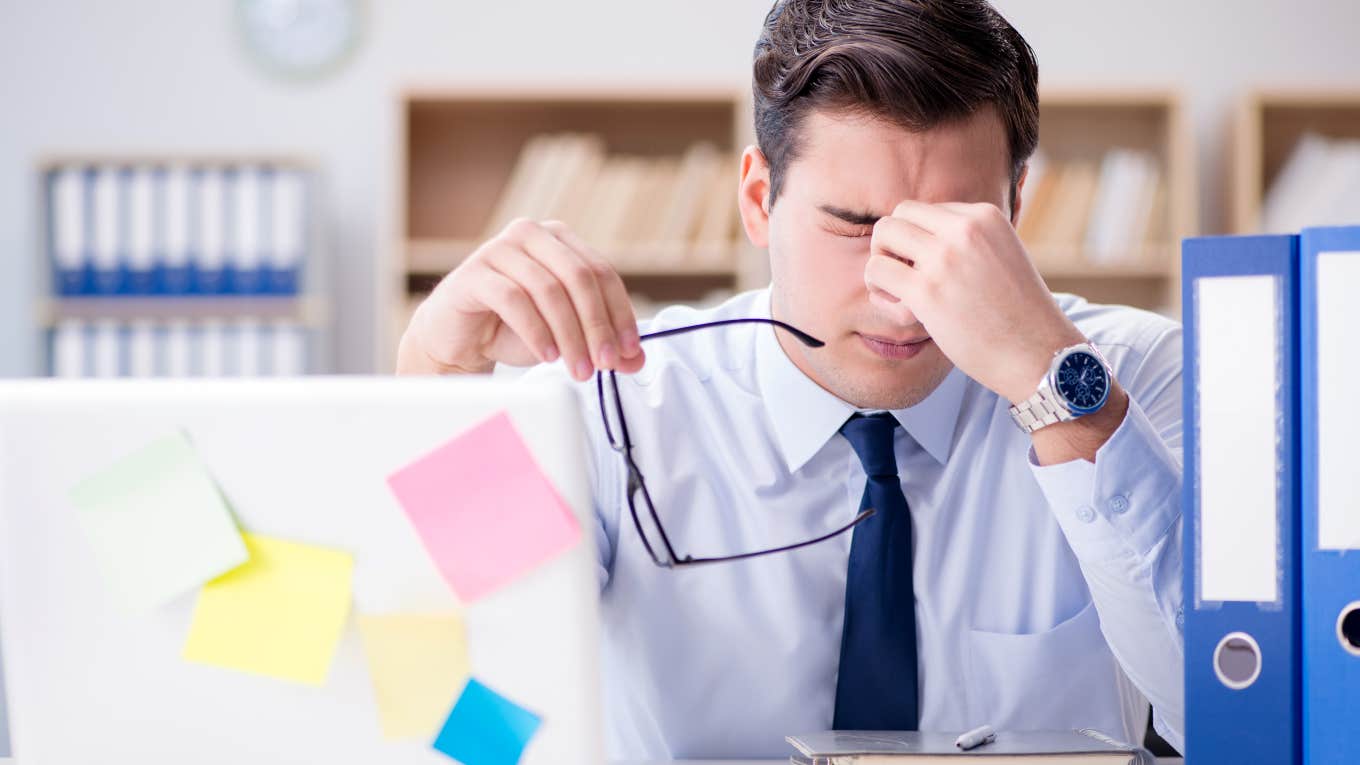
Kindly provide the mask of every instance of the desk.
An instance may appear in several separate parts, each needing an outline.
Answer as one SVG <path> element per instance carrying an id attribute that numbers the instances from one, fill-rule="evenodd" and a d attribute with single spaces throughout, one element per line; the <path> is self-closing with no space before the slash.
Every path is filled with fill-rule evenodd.
<path id="1" fill-rule="evenodd" d="M 773 765 L 777 764 L 785 765 L 789 764 L 789 758 L 785 757 L 781 760 L 669 760 L 658 762 L 612 762 L 608 765 Z M 1158 757 L 1156 765 L 1183 765 L 1186 761 L 1178 757 Z"/>

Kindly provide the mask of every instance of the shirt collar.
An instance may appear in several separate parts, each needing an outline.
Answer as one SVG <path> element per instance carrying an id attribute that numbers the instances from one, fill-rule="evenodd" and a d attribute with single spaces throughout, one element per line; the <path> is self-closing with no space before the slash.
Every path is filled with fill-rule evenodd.
<path id="1" fill-rule="evenodd" d="M 756 372 L 758 384 L 779 446 L 790 472 L 795 472 L 808 462 L 839 430 L 845 422 L 858 409 L 823 388 L 798 369 L 779 344 L 773 326 L 756 327 Z M 956 367 L 928 397 L 914 406 L 891 412 L 912 438 L 941 464 L 947 462 L 968 379 Z M 771 317 L 769 289 L 767 287 L 757 304 L 758 317 Z"/>

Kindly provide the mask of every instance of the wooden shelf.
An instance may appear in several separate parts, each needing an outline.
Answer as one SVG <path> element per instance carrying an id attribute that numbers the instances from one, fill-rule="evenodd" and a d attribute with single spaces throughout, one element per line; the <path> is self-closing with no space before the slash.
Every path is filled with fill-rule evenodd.
<path id="1" fill-rule="evenodd" d="M 731 158 L 753 140 L 749 92 L 743 88 L 560 88 L 523 86 L 507 88 L 411 88 L 400 94 L 397 105 L 400 138 L 396 153 L 399 234 L 392 248 L 392 282 L 382 298 L 391 309 L 380 312 L 397 326 L 380 327 L 382 364 L 390 364 L 413 303 L 487 238 L 492 218 L 526 143 L 539 135 L 586 134 L 597 137 L 609 155 L 649 159 L 678 158 L 696 143 L 707 143 Z M 760 269 L 751 269 L 744 242 L 735 241 L 729 246 L 703 248 L 625 244 L 617 247 L 593 240 L 589 243 L 614 261 L 631 292 L 655 301 L 695 301 L 718 289 L 737 290 L 760 278 Z"/>
<path id="2" fill-rule="evenodd" d="M 399 141 L 395 153 L 398 231 L 390 249 L 391 279 L 383 288 L 384 315 L 394 326 L 379 327 L 384 363 L 390 363 L 414 302 L 486 238 L 488 225 L 523 148 L 533 135 L 582 132 L 600 137 L 609 153 L 657 158 L 678 156 L 700 140 L 733 154 L 753 141 L 749 92 L 744 88 L 563 88 L 526 86 L 514 88 L 412 88 L 400 94 L 396 102 Z M 1114 91 L 1103 89 L 1046 89 L 1041 97 L 1042 149 L 1056 160 L 1099 158 L 1114 146 L 1142 150 L 1154 155 L 1167 183 L 1164 244 L 1142 249 L 1107 265 L 1087 263 L 1078 253 L 1053 251 L 1038 243 L 1032 248 L 1050 286 L 1102 300 L 1158 309 L 1177 304 L 1180 239 L 1195 233 L 1198 225 L 1193 151 L 1180 95 L 1171 89 L 1149 88 Z M 647 247 L 596 247 L 608 255 L 612 249 L 629 290 L 654 301 L 699 299 L 717 288 L 742 289 L 763 285 L 769 279 L 763 253 L 755 253 L 736 233 L 731 249 L 679 260 Z"/>
<path id="3" fill-rule="evenodd" d="M 1057 245 L 1043 241 L 1025 242 L 1051 289 L 1075 292 L 1095 302 L 1113 302 L 1176 314 L 1179 310 L 1179 241 L 1198 232 L 1198 209 L 1193 142 L 1180 93 L 1173 89 L 1146 88 L 1123 90 L 1072 88 L 1043 90 L 1040 101 L 1040 151 L 1051 168 L 1081 162 L 1098 168 L 1108 152 L 1118 149 L 1130 150 L 1151 158 L 1165 186 L 1165 196 L 1155 214 L 1161 223 L 1152 230 L 1156 244 L 1136 245 L 1127 253 L 1113 252 L 1103 261 L 1089 255 L 1083 245 Z M 1026 209 L 1021 207 L 1022 231 Z"/>
<path id="4" fill-rule="evenodd" d="M 1239 104 L 1233 133 L 1234 151 L 1231 209 L 1233 231 L 1242 234 L 1261 232 L 1263 205 L 1266 195 L 1300 138 L 1310 132 L 1329 138 L 1360 139 L 1360 89 L 1324 90 L 1305 88 L 1259 90 L 1246 95 Z"/>
<path id="5" fill-rule="evenodd" d="M 672 277 L 689 277 L 734 276 L 734 263 L 741 246 L 735 243 L 728 248 L 714 249 L 686 249 L 681 247 L 616 249 L 607 247 L 602 248 L 605 257 L 609 257 L 622 276 Z M 407 271 L 414 274 L 443 276 L 458 265 L 483 242 L 475 239 L 415 239 L 407 242 Z"/>

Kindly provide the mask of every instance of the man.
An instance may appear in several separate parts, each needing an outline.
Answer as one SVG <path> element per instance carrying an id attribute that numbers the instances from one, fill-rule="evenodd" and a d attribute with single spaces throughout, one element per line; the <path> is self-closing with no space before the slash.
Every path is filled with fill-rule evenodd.
<path id="1" fill-rule="evenodd" d="M 737 199 L 748 239 L 769 251 L 772 285 L 708 311 L 670 308 L 642 329 L 651 332 L 737 318 L 773 318 L 805 335 L 759 323 L 731 324 L 649 340 L 644 354 L 623 283 L 601 255 L 559 222 L 516 221 L 447 276 L 417 312 L 401 343 L 399 372 L 469 373 L 562 360 L 540 374 L 569 374 L 578 380 L 593 438 L 611 756 L 633 758 L 783 756 L 785 734 L 824 728 L 962 730 L 986 723 L 1003 730 L 1092 727 L 1137 743 L 1151 700 L 1158 730 L 1178 747 L 1183 726 L 1180 510 L 1180 327 L 1153 314 L 1050 294 L 1015 233 L 1027 160 L 1037 144 L 1037 64 L 1025 40 L 983 0 L 785 0 L 770 12 L 756 47 L 754 78 L 757 145 L 744 151 Z M 709 565 L 684 566 L 684 558 L 740 555 L 827 537 L 791 550 Z M 621 423 L 608 371 L 600 381 L 609 429 L 596 402 L 595 370 L 616 370 Z M 871 509 L 848 533 L 831 534 Z"/>

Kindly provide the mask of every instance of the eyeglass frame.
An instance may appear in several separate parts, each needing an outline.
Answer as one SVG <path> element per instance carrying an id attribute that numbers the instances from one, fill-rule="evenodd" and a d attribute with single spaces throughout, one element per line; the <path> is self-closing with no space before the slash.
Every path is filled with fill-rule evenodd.
<path id="1" fill-rule="evenodd" d="M 875 509 L 866 508 L 846 525 L 812 539 L 792 544 L 732 555 L 697 557 L 677 554 L 659 517 L 640 469 L 632 454 L 633 444 L 629 434 L 615 370 L 598 370 L 596 374 L 598 400 L 606 438 L 611 449 L 623 456 L 628 473 L 626 492 L 630 514 L 641 541 L 655 564 L 665 569 L 743 560 L 790 551 L 826 541 L 846 532 L 875 514 Z M 766 324 L 787 331 L 810 349 L 823 347 L 825 343 L 798 329 L 778 320 L 753 317 L 721 320 L 661 330 L 641 335 L 640 342 L 716 327 L 741 324 Z M 667 557 L 660 557 L 645 532 L 636 505 L 636 496 L 640 491 Z M 619 438 L 615 437 L 606 408 L 604 378 L 607 371 L 613 391 L 615 413 L 619 427 Z"/>

